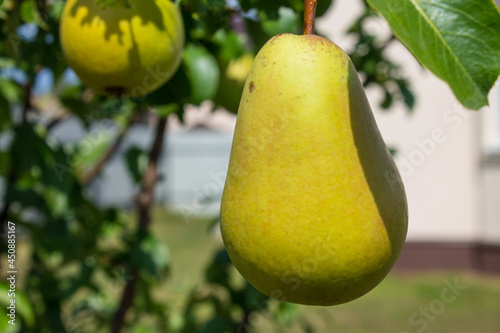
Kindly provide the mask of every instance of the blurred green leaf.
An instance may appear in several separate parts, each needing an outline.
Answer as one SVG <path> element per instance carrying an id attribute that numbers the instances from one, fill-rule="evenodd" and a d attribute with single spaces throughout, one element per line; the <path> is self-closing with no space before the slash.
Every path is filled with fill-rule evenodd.
<path id="1" fill-rule="evenodd" d="M 0 151 L 0 175 L 6 177 L 9 170 L 10 160 L 10 156 L 8 151 L 4 152 Z"/>
<path id="2" fill-rule="evenodd" d="M 377 85 L 384 91 L 385 95 L 383 100 L 380 104 L 381 109 L 386 110 L 393 106 L 393 101 L 403 101 L 408 108 L 410 113 L 415 105 L 415 100 L 407 81 L 402 75 L 398 65 L 385 56 L 385 50 L 394 40 L 393 36 L 383 39 L 366 28 L 367 21 L 376 19 L 376 14 L 371 9 L 367 8 L 350 27 L 348 30 L 349 35 L 355 40 L 354 48 L 348 53 L 354 65 L 363 78 L 363 84 L 366 88 L 371 85 Z M 393 88 L 398 86 L 398 90 Z"/>
<path id="3" fill-rule="evenodd" d="M 171 104 L 158 105 L 154 107 L 153 111 L 161 117 L 166 117 L 172 113 L 174 113 L 178 112 L 179 108 L 179 105 L 175 103 L 169 103 Z"/>
<path id="4" fill-rule="evenodd" d="M 406 80 L 402 79 L 399 79 L 395 81 L 397 83 L 399 90 L 402 95 L 404 99 L 405 104 L 409 106 L 412 110 L 415 105 L 415 97 L 411 90 L 409 88 L 409 84 Z"/>
<path id="5" fill-rule="evenodd" d="M 107 151 L 114 137 L 110 130 L 102 128 L 97 128 L 86 134 L 83 139 L 78 142 L 75 153 L 72 159 L 72 167 L 83 169 L 94 166 L 103 156 Z"/>
<path id="6" fill-rule="evenodd" d="M 216 316 L 216 317 L 208 321 L 205 325 L 199 332 L 200 333 L 228 333 L 233 332 L 233 322 L 230 318 L 218 316 Z"/>
<path id="7" fill-rule="evenodd" d="M 229 286 L 229 273 L 228 269 L 229 269 L 231 265 L 231 261 L 227 252 L 224 247 L 218 251 L 216 253 L 211 264 L 207 268 L 205 273 L 205 277 L 208 282 L 216 283 L 225 286 Z"/>
<path id="8" fill-rule="evenodd" d="M 266 308 L 269 303 L 269 297 L 263 294 L 247 282 L 245 290 L 245 309 L 248 311 L 262 311 L 262 309 Z"/>
<path id="9" fill-rule="evenodd" d="M 11 105 L 19 103 L 21 99 L 22 92 L 20 87 L 10 79 L 0 78 L 0 131 L 1 131 L 11 126 Z"/>
<path id="10" fill-rule="evenodd" d="M 22 20 L 26 23 L 36 24 L 46 31 L 50 29 L 46 22 L 42 19 L 41 14 L 37 5 L 37 0 L 24 0 L 21 5 L 20 12 Z"/>
<path id="11" fill-rule="evenodd" d="M 0 95 L 9 103 L 18 103 L 21 99 L 22 94 L 22 90 L 20 86 L 13 81 L 12 80 L 0 77 Z M 1 111 L 4 112 L 4 110 Z"/>
<path id="12" fill-rule="evenodd" d="M 132 250 L 132 259 L 134 263 L 144 274 L 151 279 L 157 279 L 164 275 L 170 264 L 169 251 L 165 244 L 164 244 L 155 237 L 151 235 L 148 235 L 141 240 L 136 248 Z"/>
<path id="13" fill-rule="evenodd" d="M 126 152 L 124 156 L 128 169 L 135 183 L 138 184 L 142 181 L 143 174 L 145 169 L 147 165 L 148 160 L 147 153 L 138 147 L 134 146 L 134 147 L 129 148 Z"/>
<path id="14" fill-rule="evenodd" d="M 35 23 L 36 4 L 36 2 L 31 0 L 24 0 L 21 5 L 20 12 L 21 17 L 24 22 L 27 23 Z"/>
<path id="15" fill-rule="evenodd" d="M 51 213 L 54 218 L 60 218 L 69 211 L 70 207 L 68 206 L 69 202 L 67 193 L 59 191 L 57 188 L 49 187 L 43 190 L 43 197 L 47 206 Z"/>
<path id="16" fill-rule="evenodd" d="M 184 68 L 181 66 L 170 80 L 164 85 L 157 90 L 152 93 L 147 95 L 144 102 L 147 103 L 155 108 L 160 107 L 167 105 L 171 105 L 171 103 L 177 103 L 178 105 L 182 105 L 188 102 L 190 97 L 192 88 L 190 84 L 190 81 L 187 76 Z M 183 108 L 179 107 L 177 112 L 182 112 Z"/>
<path id="17" fill-rule="evenodd" d="M 290 324 L 297 318 L 298 314 L 298 306 L 295 304 L 290 303 L 286 302 L 280 302 L 274 315 L 277 321 L 283 324 L 288 325 Z"/>
<path id="18" fill-rule="evenodd" d="M 448 84 L 459 101 L 468 108 L 476 110 L 488 104 L 487 97 L 489 91 L 495 82 L 500 72 L 500 13 L 498 8 L 492 0 L 439 0 L 425 1 L 403 0 L 368 0 L 369 4 L 387 20 L 393 32 L 423 65 Z"/>
<path id="19" fill-rule="evenodd" d="M 334 3 L 336 1 L 332 0 L 319 0 L 317 3 L 316 13 L 316 17 L 318 17 L 323 16 Z M 304 2 L 300 0 L 299 0 L 302 4 Z"/>
<path id="20" fill-rule="evenodd" d="M 275 20 L 263 20 L 262 25 L 264 31 L 270 36 L 277 35 L 283 33 L 289 33 L 300 34 L 302 29 L 302 23 L 301 16 L 293 10 L 287 7 L 280 7 L 278 10 L 278 18 Z"/>
<path id="21" fill-rule="evenodd" d="M 257 9 L 263 12 L 268 18 L 273 19 L 278 19 L 278 11 L 279 7 L 285 5 L 284 1 L 278 1 L 256 0 L 240 0 L 241 7 L 246 11 L 248 11 L 251 9 Z M 290 0 L 289 0 L 285 2 L 290 4 Z M 292 4 L 294 0 L 291 0 Z"/>
<path id="22" fill-rule="evenodd" d="M 233 31 L 227 31 L 224 29 L 219 29 L 212 37 L 213 42 L 217 44 L 220 48 L 219 55 L 219 59 L 226 62 L 241 56 L 246 52 L 245 41 L 244 36 Z"/>

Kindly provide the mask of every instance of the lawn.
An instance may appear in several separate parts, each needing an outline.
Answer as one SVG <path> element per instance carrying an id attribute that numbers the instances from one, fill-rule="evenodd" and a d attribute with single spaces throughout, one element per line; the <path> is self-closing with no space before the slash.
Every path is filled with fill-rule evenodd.
<path id="1" fill-rule="evenodd" d="M 392 272 L 380 285 L 371 292 L 358 300 L 342 305 L 330 307 L 314 307 L 298 306 L 299 317 L 289 326 L 276 328 L 265 314 L 255 316 L 253 324 L 254 332 L 304 332 L 304 326 L 310 326 L 313 332 L 323 333 L 342 332 L 354 333 L 379 332 L 413 333 L 411 332 L 496 333 L 500 332 L 500 276 L 486 276 L 472 273 L 454 272 Z M 171 255 L 171 276 L 160 289 L 159 297 L 172 305 L 175 311 L 180 311 L 187 292 L 201 281 L 204 269 L 215 251 L 222 246 L 222 241 L 214 230 L 209 231 L 210 219 L 192 219 L 188 224 L 182 217 L 158 208 L 154 215 L 153 229 L 155 233 L 168 244 Z"/>
<path id="2" fill-rule="evenodd" d="M 346 304 L 330 307 L 297 306 L 291 308 L 298 316 L 288 324 L 278 324 L 266 310 L 255 314 L 250 322 L 254 333 L 297 333 L 301 332 L 328 333 L 340 332 L 347 333 L 388 333 L 423 333 L 496 333 L 500 332 L 500 276 L 488 276 L 472 273 L 441 271 L 443 272 L 393 272 L 375 289 L 359 299 Z M 159 208 L 154 211 L 152 224 L 153 232 L 170 248 L 171 274 L 154 292 L 154 297 L 169 308 L 174 322 L 180 320 L 189 293 L 203 281 L 204 271 L 216 252 L 223 246 L 217 227 L 209 228 L 212 223 L 210 218 L 194 218 L 188 222 L 180 215 Z M 22 241 L 19 248 L 19 265 L 28 267 L 29 242 Z M 120 288 L 114 290 L 110 304 L 116 304 L 121 294 Z M 69 309 L 88 296 L 83 292 L 74 298 Z M 236 279 L 243 283 L 243 278 L 234 270 Z M 208 312 L 201 311 L 200 316 L 209 316 Z M 132 226 L 136 221 L 130 221 Z"/>

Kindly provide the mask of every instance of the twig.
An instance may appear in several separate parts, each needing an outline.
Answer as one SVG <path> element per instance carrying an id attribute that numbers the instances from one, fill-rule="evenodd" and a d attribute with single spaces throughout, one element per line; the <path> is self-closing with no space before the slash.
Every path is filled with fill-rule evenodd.
<path id="1" fill-rule="evenodd" d="M 67 119 L 69 116 L 70 115 L 66 113 L 54 118 L 49 121 L 46 126 L 46 130 L 49 132 L 51 131 L 63 121 Z"/>
<path id="2" fill-rule="evenodd" d="M 150 214 L 153 201 L 153 192 L 157 177 L 157 167 L 159 158 L 162 151 L 163 144 L 167 121 L 167 118 L 161 118 L 157 126 L 155 138 L 149 156 L 149 161 L 148 166 L 143 178 L 141 191 L 137 198 L 138 224 L 138 229 L 137 234 L 140 234 L 147 229 L 151 222 L 151 218 Z M 111 333 L 119 333 L 124 325 L 126 313 L 132 305 L 135 296 L 138 280 L 138 267 L 133 267 L 132 272 L 132 276 L 125 287 L 119 307 L 113 318 L 111 329 Z"/>
<path id="3" fill-rule="evenodd" d="M 315 12 L 316 10 L 317 0 L 305 0 L 304 3 L 305 7 L 304 20 L 304 27 L 303 34 L 306 35 L 310 34 L 314 34 Z"/>
<path id="4" fill-rule="evenodd" d="M 83 186 L 90 184 L 99 174 L 104 167 L 116 153 L 120 147 L 131 126 L 136 121 L 137 117 L 137 113 L 134 113 L 130 118 L 125 126 L 116 138 L 112 145 L 108 149 L 107 151 L 102 157 L 83 177 L 81 183 Z"/>

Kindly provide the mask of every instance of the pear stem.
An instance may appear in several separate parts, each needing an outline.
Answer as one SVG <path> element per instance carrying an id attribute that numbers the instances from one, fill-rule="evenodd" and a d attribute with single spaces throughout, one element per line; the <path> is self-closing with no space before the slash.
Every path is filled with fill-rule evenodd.
<path id="1" fill-rule="evenodd" d="M 317 0 L 305 0 L 304 3 L 305 7 L 304 20 L 304 27 L 303 34 L 306 35 L 314 34 L 315 10 L 316 11 Z"/>

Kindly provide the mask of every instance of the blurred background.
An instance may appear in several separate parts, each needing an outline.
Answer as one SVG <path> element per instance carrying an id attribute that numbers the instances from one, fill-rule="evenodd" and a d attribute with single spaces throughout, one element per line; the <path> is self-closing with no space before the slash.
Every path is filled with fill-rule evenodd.
<path id="1" fill-rule="evenodd" d="M 165 86 L 142 101 L 95 96 L 79 82 L 78 77 L 65 65 L 58 42 L 58 20 L 64 1 L 6 1 L 1 12 L 3 45 L 0 61 L 0 90 L 2 94 L 0 136 L 0 200 L 2 227 L 2 254 L 0 258 L 2 282 L 7 281 L 6 221 L 16 222 L 17 312 L 18 325 L 12 326 L 0 319 L 0 332 L 187 332 L 500 332 L 500 84 L 495 86 L 489 96 L 490 106 L 469 112 L 456 99 L 447 85 L 421 66 L 408 50 L 393 36 L 387 24 L 360 0 L 325 1 L 316 24 L 317 32 L 335 42 L 350 55 L 359 72 L 381 132 L 396 161 L 406 187 L 410 216 L 407 243 L 393 271 L 376 289 L 360 299 L 344 305 L 325 308 L 300 306 L 269 299 L 248 285 L 231 264 L 223 247 L 218 226 L 219 209 L 241 90 L 229 91 L 230 87 L 241 87 L 254 55 L 267 39 L 280 32 L 300 32 L 302 19 L 290 4 L 260 10 L 243 8 L 236 0 L 217 5 L 196 1 L 181 1 L 188 45 L 199 48 L 198 68 L 185 56 L 178 74 Z M 159 167 L 149 228 L 136 226 L 137 195 L 160 117 L 168 118 Z M 85 172 L 105 159 L 101 170 L 86 183 Z M 8 284 L 2 285 L 1 310 L 6 312 Z M 203 92 L 199 86 L 215 87 Z"/>

